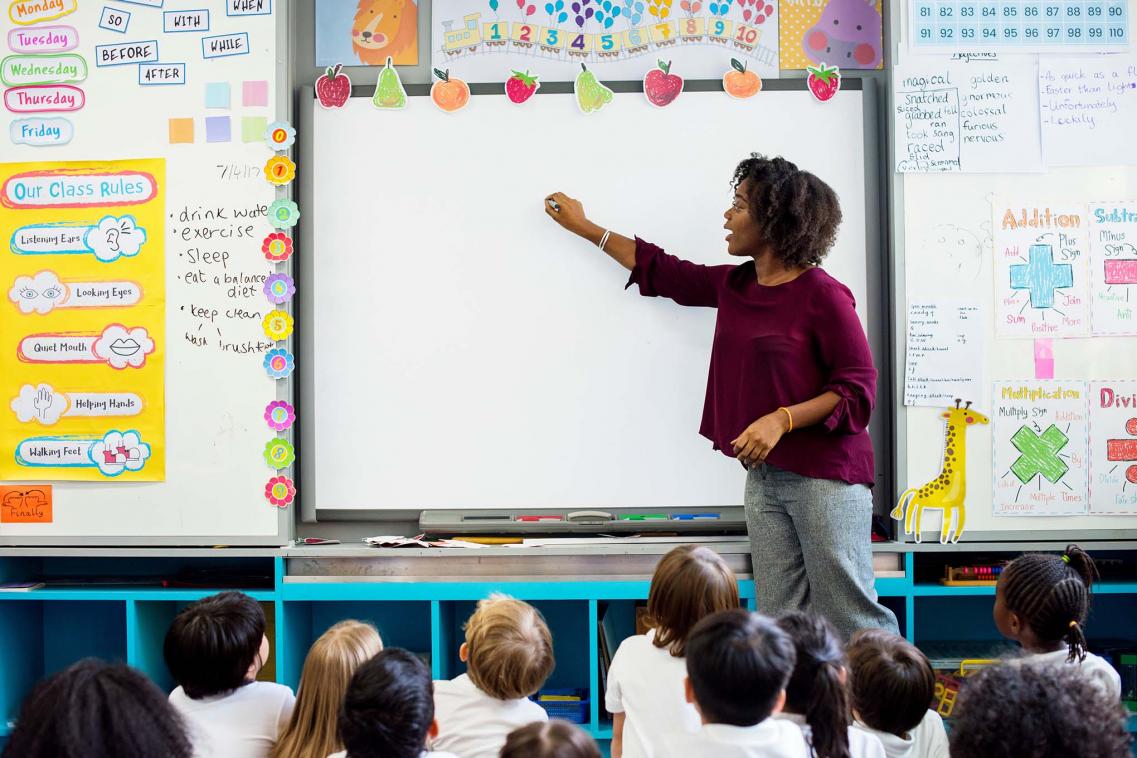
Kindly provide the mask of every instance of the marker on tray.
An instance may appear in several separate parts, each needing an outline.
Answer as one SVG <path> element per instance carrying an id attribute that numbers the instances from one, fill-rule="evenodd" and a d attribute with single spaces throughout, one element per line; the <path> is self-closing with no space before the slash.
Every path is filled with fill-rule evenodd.
<path id="1" fill-rule="evenodd" d="M 671 514 L 671 520 L 684 521 L 709 520 L 717 520 L 720 518 L 720 514 L 716 513 L 690 513 L 686 514 Z"/>
<path id="2" fill-rule="evenodd" d="M 520 522 L 533 522 L 552 521 L 559 522 L 564 520 L 563 516 L 550 514 L 538 514 L 536 515 L 520 515 L 515 517 L 515 521 Z"/>
<path id="3" fill-rule="evenodd" d="M 667 514 L 659 513 L 653 513 L 651 514 L 625 514 L 619 516 L 619 520 L 628 521 L 668 520 Z"/>

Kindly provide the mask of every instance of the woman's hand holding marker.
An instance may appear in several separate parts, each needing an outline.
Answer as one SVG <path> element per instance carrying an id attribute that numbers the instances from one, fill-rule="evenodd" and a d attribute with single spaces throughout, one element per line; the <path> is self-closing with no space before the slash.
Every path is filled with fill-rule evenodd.
<path id="1" fill-rule="evenodd" d="M 580 201 L 569 197 L 562 193 L 556 192 L 546 197 L 545 212 L 561 226 L 567 230 L 581 236 L 585 236 L 586 228 L 589 224 L 582 205 Z"/>
<path id="2" fill-rule="evenodd" d="M 590 221 L 586 216 L 581 202 L 560 192 L 555 192 L 545 197 L 544 207 L 545 213 L 564 229 L 591 242 L 627 269 L 631 270 L 635 264 L 635 241 L 605 229 Z"/>

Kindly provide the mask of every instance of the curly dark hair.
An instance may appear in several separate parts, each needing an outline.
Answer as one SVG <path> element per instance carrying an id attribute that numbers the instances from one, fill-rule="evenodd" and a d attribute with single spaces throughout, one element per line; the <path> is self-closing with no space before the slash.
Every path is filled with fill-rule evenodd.
<path id="1" fill-rule="evenodd" d="M 1123 707 L 1077 667 L 1066 664 L 1033 664 L 1023 663 L 998 666 L 983 671 L 967 680 L 954 709 L 955 723 L 950 736 L 950 755 L 971 758 L 1048 758 L 1053 755 L 1068 758 L 1130 758 L 1130 737 L 1126 730 L 1126 715 Z"/>
<path id="2" fill-rule="evenodd" d="M 1019 615 L 1043 642 L 1054 644 L 1064 641 L 1068 648 L 1068 662 L 1085 660 L 1087 644 L 1084 629 L 1090 605 L 1092 584 L 1097 575 L 1097 569 L 1089 554 L 1076 545 L 1069 545 L 1062 556 L 1038 553 L 1025 554 L 1010 562 L 1000 575 L 998 586 L 1007 609 Z"/>
<path id="3" fill-rule="evenodd" d="M 3 755 L 7 758 L 90 758 L 190 758 L 192 750 L 183 722 L 164 694 L 143 674 L 120 663 L 108 663 L 95 659 L 85 659 L 39 683 L 24 702 Z"/>
<path id="4" fill-rule="evenodd" d="M 819 265 L 834 243 L 842 215 L 837 195 L 831 187 L 814 175 L 798 168 L 795 164 L 780 157 L 769 158 L 753 152 L 750 157 L 741 161 L 735 170 L 732 183 L 735 190 L 749 180 L 746 196 L 750 215 L 758 225 L 763 239 L 770 244 L 774 253 L 787 268 Z"/>

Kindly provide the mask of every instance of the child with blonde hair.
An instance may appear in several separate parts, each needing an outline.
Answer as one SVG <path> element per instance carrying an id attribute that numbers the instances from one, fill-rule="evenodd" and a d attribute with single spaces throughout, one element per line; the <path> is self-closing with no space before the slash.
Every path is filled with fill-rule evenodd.
<path id="1" fill-rule="evenodd" d="M 337 734 L 337 716 L 350 680 L 356 669 L 383 649 L 379 633 L 373 625 L 353 620 L 344 620 L 332 626 L 313 643 L 305 660 L 296 701 L 290 721 L 271 754 L 271 758 L 323 758 L 344 748 Z"/>
<path id="2" fill-rule="evenodd" d="M 527 603 L 499 594 L 480 601 L 465 626 L 465 640 L 459 648 L 459 657 L 467 666 L 467 673 L 450 680 L 434 682 L 435 714 L 439 731 L 433 745 L 435 749 L 454 753 L 465 758 L 496 758 L 510 733 L 516 728 L 537 721 L 548 721 L 546 711 L 527 698 L 539 690 L 554 668 L 553 644 L 550 632 L 541 614 Z"/>
<path id="3" fill-rule="evenodd" d="M 699 621 L 715 612 L 739 607 L 737 578 L 719 555 L 708 547 L 684 545 L 672 550 L 659 562 L 652 579 L 647 606 L 650 628 L 647 634 L 630 637 L 621 643 L 609 667 L 605 707 L 614 716 L 611 758 L 649 758 L 661 752 L 675 734 L 695 734 L 701 727 L 700 713 L 686 699 L 684 682 L 687 676 L 685 653 L 687 636 Z"/>

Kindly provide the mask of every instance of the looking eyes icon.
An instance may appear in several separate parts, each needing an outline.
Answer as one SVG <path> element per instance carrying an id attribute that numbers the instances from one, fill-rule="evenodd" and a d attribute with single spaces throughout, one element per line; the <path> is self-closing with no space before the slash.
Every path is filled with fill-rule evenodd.
<path id="1" fill-rule="evenodd" d="M 22 288 L 19 292 L 21 298 L 27 300 L 31 300 L 42 297 L 48 300 L 54 300 L 58 298 L 62 295 L 62 289 L 55 286 L 51 286 L 41 291 L 37 290 L 28 287 Z"/>

